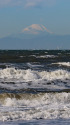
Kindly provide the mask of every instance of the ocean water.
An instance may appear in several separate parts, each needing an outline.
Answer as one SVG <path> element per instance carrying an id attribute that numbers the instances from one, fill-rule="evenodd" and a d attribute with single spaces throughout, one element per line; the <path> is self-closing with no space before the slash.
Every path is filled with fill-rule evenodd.
<path id="1" fill-rule="evenodd" d="M 25 125 L 23 124 L 30 125 L 44 125 L 48 124 L 53 125 L 60 125 L 64 124 L 65 125 L 69 125 L 70 123 L 70 50 L 0 50 L 0 124 L 5 125 L 13 125 L 11 124 L 20 125 Z"/>

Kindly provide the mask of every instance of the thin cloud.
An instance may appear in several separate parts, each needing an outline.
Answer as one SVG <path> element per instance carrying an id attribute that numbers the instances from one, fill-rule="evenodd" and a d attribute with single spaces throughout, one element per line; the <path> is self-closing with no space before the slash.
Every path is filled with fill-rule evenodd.
<path id="1" fill-rule="evenodd" d="M 0 7 L 11 6 L 22 6 L 22 3 L 24 6 L 24 1 L 26 0 L 22 1 L 24 0 L 0 0 Z"/>
<path id="2" fill-rule="evenodd" d="M 24 8 L 35 7 L 39 6 L 40 7 L 45 6 L 54 5 L 56 2 L 56 0 L 0 0 L 0 7 L 9 6 L 23 6 Z"/>
<path id="3" fill-rule="evenodd" d="M 39 6 L 41 4 L 42 0 L 26 0 L 25 7 L 36 7 L 36 6 Z M 43 1 L 44 1 L 44 0 Z"/>
<path id="4" fill-rule="evenodd" d="M 11 3 L 11 0 L 0 0 L 0 6 L 5 6 Z"/>
<path id="5" fill-rule="evenodd" d="M 41 6 L 39 7 L 47 6 L 51 6 L 55 5 L 56 1 L 57 0 L 24 0 L 26 1 L 25 6 L 26 7 L 34 7 Z"/>

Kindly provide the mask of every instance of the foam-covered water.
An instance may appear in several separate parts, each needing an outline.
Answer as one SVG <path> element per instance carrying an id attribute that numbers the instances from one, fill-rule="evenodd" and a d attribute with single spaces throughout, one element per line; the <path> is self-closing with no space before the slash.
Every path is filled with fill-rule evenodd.
<path id="1" fill-rule="evenodd" d="M 16 120 L 24 120 L 41 119 L 53 119 L 64 118 L 68 118 L 66 119 L 70 118 L 70 93 L 62 92 L 64 93 L 42 93 L 44 94 L 40 93 L 35 95 L 35 94 L 7 94 L 5 93 L 1 95 L 0 102 L 0 120 L 4 121 L 7 120 L 5 121 Z"/>
<path id="2" fill-rule="evenodd" d="M 14 124 L 14 121 L 25 121 L 42 120 L 49 120 L 66 119 L 70 119 L 70 59 L 70 52 L 69 50 L 63 51 L 61 50 L 57 51 L 53 50 L 49 51 L 45 50 L 44 51 L 40 50 L 30 51 L 18 51 L 14 50 L 16 51 L 0 51 L 0 77 L 0 121 L 10 121 L 8 122 L 12 121 Z"/>
<path id="3" fill-rule="evenodd" d="M 52 71 L 36 71 L 29 69 L 25 70 L 21 69 L 9 68 L 4 68 L 6 69 L 1 69 L 0 72 L 0 87 L 3 88 L 1 87 L 8 89 L 14 89 L 12 90 L 17 89 L 32 88 L 45 88 L 50 90 L 57 89 L 65 89 L 69 87 L 70 85 L 70 72 L 66 70 L 59 69 Z"/>

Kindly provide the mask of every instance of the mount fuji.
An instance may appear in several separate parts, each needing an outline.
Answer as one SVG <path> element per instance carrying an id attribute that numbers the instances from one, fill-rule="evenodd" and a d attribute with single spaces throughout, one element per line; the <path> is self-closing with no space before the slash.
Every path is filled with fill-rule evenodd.
<path id="1" fill-rule="evenodd" d="M 44 25 L 40 24 L 33 24 L 29 26 L 28 26 L 23 29 L 22 30 L 20 33 L 11 35 L 3 38 L 0 38 L 0 49 L 58 49 L 56 48 L 63 49 L 70 49 L 70 45 L 69 47 L 70 41 L 70 35 L 57 35 L 46 28 Z"/>

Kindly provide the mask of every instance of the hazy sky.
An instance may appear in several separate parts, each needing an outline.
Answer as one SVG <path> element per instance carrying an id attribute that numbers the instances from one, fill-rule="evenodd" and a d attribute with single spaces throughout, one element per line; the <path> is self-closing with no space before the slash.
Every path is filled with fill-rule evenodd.
<path id="1" fill-rule="evenodd" d="M 70 34 L 70 0 L 0 0 L 0 38 L 6 36 L 13 34 L 19 33 L 25 28 L 28 26 L 32 25 L 33 24 L 40 24 L 44 25 L 47 29 L 56 34 L 62 34 L 60 35 Z"/>

